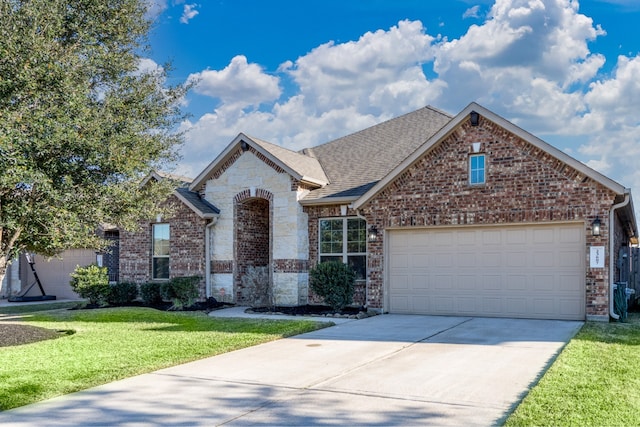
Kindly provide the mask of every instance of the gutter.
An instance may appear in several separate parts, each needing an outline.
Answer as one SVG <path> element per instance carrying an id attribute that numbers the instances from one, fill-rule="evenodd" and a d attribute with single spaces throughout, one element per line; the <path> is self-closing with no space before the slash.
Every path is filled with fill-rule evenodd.
<path id="1" fill-rule="evenodd" d="M 614 214 L 617 209 L 627 206 L 630 201 L 630 191 L 626 188 L 624 193 L 625 199 L 621 202 L 612 206 L 609 213 L 609 278 L 610 282 L 609 305 L 609 314 L 613 319 L 618 320 L 620 316 L 614 312 L 614 302 L 613 293 L 616 286 L 613 279 L 614 273 L 614 265 L 613 261 L 614 247 L 614 236 L 615 216 Z"/>
<path id="2" fill-rule="evenodd" d="M 207 298 L 212 297 L 211 270 L 211 229 L 217 222 L 219 216 L 214 216 L 211 220 L 205 227 L 205 294 Z"/>

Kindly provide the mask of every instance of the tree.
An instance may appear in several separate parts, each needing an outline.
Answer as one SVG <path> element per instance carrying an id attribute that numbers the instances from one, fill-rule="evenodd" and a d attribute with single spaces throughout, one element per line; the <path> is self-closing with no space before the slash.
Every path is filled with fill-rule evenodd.
<path id="1" fill-rule="evenodd" d="M 156 211 L 156 202 L 166 199 L 172 190 L 172 183 L 166 180 L 140 185 L 141 179 L 154 169 L 167 167 L 177 160 L 177 151 L 183 137 L 174 131 L 181 118 L 179 103 L 187 87 L 166 87 L 166 68 L 143 71 L 141 66 L 151 22 L 145 16 L 147 0 L 0 0 L 0 283 L 5 274 L 7 264 L 19 251 L 28 250 L 51 256 L 71 247 L 95 247 L 102 243 L 95 232 L 100 223 L 109 223 L 131 228 L 138 220 Z"/>

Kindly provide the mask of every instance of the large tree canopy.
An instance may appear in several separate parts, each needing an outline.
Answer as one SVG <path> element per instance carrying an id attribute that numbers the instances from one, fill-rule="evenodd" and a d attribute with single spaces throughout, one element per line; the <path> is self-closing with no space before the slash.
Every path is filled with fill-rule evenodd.
<path id="1" fill-rule="evenodd" d="M 7 261 L 20 250 L 28 250 L 51 256 L 69 247 L 90 247 L 96 244 L 95 231 L 102 222 L 127 226 L 151 212 L 156 202 L 168 194 L 166 184 L 139 186 L 140 180 L 153 169 L 167 166 L 176 160 L 181 137 L 173 131 L 181 117 L 178 106 L 185 87 L 167 87 L 164 68 L 146 71 L 140 69 L 142 55 L 145 51 L 150 23 L 145 16 L 146 0 L 0 0 L 0 280 L 4 275 Z"/>

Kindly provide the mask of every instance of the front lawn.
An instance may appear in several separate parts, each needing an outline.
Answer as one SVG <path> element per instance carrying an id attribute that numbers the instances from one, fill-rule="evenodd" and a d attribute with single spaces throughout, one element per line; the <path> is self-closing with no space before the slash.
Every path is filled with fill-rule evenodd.
<path id="1" fill-rule="evenodd" d="M 628 323 L 604 323 L 588 322 L 568 344 L 548 371 L 507 420 L 506 426 L 640 426 L 640 314 L 629 314 Z"/>
<path id="2" fill-rule="evenodd" d="M 34 326 L 61 331 L 62 337 L 30 344 L 0 348 L 0 410 L 5 410 L 117 380 L 198 359 L 317 329 L 328 325 L 310 321 L 295 321 L 212 318 L 201 312 L 165 312 L 147 308 L 107 308 L 109 309 L 37 311 L 22 314 L 21 322 Z M 0 319 L 5 312 L 0 308 Z M 0 320 L 6 323 L 14 320 Z"/>

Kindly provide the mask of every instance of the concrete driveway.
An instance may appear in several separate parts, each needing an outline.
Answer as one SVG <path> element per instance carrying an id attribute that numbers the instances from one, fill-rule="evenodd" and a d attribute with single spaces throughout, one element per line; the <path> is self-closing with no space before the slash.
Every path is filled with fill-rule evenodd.
<path id="1" fill-rule="evenodd" d="M 498 425 L 549 365 L 564 345 L 581 328 L 582 322 L 395 315 L 381 315 L 371 318 L 348 322 L 318 331 L 225 354 L 127 379 L 48 401 L 0 413 L 0 424 L 20 426 L 117 425 L 230 425 L 305 425 Z"/>

